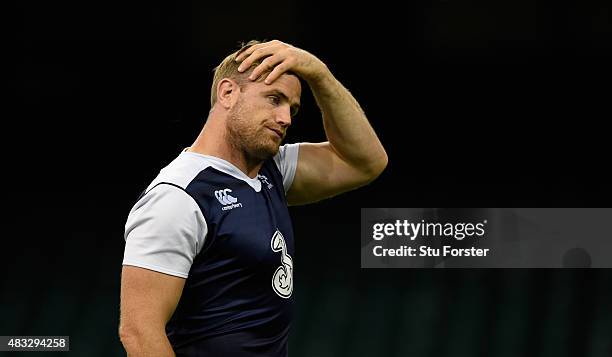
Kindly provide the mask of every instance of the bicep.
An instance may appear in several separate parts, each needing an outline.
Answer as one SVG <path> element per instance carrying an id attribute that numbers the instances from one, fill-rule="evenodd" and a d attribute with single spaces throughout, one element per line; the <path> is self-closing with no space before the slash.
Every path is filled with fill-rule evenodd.
<path id="1" fill-rule="evenodd" d="M 362 171 L 346 162 L 336 153 L 331 145 L 327 141 L 322 143 L 301 143 L 299 149 L 296 172 L 293 182 L 287 193 L 287 200 L 290 205 L 296 205 L 314 202 L 348 191 L 368 183 L 368 176 Z"/>
<path id="2" fill-rule="evenodd" d="M 124 328 L 137 330 L 151 328 L 163 328 L 174 312 L 183 290 L 185 279 L 134 266 L 124 265 L 122 269 L 121 284 L 121 297 L 120 306 L 121 324 Z"/>

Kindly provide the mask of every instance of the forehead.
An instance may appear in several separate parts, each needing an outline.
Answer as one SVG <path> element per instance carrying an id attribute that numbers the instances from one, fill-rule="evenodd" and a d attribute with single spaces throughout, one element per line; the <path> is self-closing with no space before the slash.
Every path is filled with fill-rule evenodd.
<path id="1" fill-rule="evenodd" d="M 277 90 L 281 92 L 288 97 L 290 101 L 299 103 L 301 94 L 301 84 L 297 76 L 290 74 L 284 73 L 272 83 L 268 85 L 261 81 L 255 82 L 250 85 L 259 92 Z"/>

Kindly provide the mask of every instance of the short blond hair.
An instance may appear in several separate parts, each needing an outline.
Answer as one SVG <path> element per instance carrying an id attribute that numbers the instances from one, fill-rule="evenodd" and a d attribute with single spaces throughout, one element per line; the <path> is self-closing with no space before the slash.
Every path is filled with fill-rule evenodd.
<path id="1" fill-rule="evenodd" d="M 236 62 L 235 60 L 238 55 L 254 45 L 261 43 L 261 41 L 253 40 L 240 44 L 240 48 L 226 57 L 218 66 L 214 68 L 214 75 L 211 90 L 211 108 L 217 102 L 217 86 L 222 79 L 227 78 L 234 80 L 241 86 L 248 83 L 247 76 L 248 78 L 248 72 L 261 63 L 261 61 L 256 61 L 246 70 L 241 73 L 238 70 L 240 63 Z M 262 79 L 264 74 L 269 73 L 265 71 L 258 80 Z"/>

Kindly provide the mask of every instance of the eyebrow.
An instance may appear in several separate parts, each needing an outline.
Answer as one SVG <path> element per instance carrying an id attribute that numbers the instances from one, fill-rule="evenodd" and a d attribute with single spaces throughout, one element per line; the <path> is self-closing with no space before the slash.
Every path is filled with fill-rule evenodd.
<path id="1" fill-rule="evenodd" d="M 284 93 L 277 89 L 273 89 L 266 92 L 265 93 L 266 95 L 273 94 L 277 95 L 283 99 L 285 101 L 290 103 L 291 112 L 291 116 L 295 116 L 298 112 L 300 108 L 300 103 L 298 102 L 291 103 L 289 99 Z"/>

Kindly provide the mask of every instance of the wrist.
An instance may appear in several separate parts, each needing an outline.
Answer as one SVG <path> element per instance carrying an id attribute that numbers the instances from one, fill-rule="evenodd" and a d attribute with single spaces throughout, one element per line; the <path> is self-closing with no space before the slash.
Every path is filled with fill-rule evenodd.
<path id="1" fill-rule="evenodd" d="M 325 63 L 320 62 L 318 70 L 313 73 L 309 78 L 305 78 L 308 84 L 313 88 L 324 86 L 332 81 L 333 77 L 331 72 Z"/>

